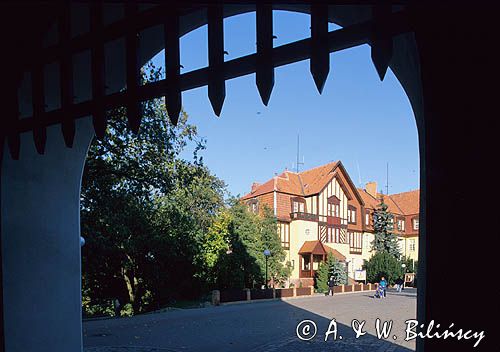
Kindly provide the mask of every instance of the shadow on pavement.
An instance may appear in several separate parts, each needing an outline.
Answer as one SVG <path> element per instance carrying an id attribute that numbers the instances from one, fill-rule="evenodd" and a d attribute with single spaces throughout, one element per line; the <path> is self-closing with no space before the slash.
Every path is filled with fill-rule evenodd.
<path id="1" fill-rule="evenodd" d="M 332 297 L 320 297 L 296 299 L 285 301 L 273 301 L 174 311 L 126 318 L 84 322 L 84 338 L 85 352 L 113 352 L 128 351 L 132 352 L 155 351 L 291 351 L 323 351 L 328 348 L 338 351 L 414 351 L 414 342 L 404 342 L 404 320 L 415 318 L 415 297 L 393 297 L 393 303 L 388 298 L 377 303 L 363 295 L 340 295 Z M 297 337 L 297 324 L 306 319 L 314 322 L 316 326 L 316 335 L 310 341 L 303 341 Z M 375 321 L 377 317 L 384 321 L 394 320 L 392 330 L 387 340 L 376 338 Z M 351 324 L 351 319 L 366 320 L 364 328 L 368 333 L 356 339 Z M 330 334 L 325 342 L 325 336 L 332 318 L 337 320 L 337 340 L 333 340 L 334 334 Z M 313 335 L 314 327 L 306 328 L 303 322 L 298 331 L 306 339 Z M 396 342 L 392 339 L 395 334 L 399 338 Z"/>

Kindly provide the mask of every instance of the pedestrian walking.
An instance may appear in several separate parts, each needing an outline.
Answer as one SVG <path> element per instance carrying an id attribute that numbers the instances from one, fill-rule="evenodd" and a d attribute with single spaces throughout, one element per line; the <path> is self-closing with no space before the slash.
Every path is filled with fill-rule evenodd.
<path id="1" fill-rule="evenodd" d="M 333 289 L 334 285 L 334 279 L 332 275 L 327 283 L 329 288 L 328 295 L 332 295 L 333 297 L 334 291 Z"/>
<path id="2" fill-rule="evenodd" d="M 400 277 L 398 277 L 395 282 L 396 286 L 397 292 L 401 292 L 403 287 L 403 283 L 404 283 L 402 278 Z"/>

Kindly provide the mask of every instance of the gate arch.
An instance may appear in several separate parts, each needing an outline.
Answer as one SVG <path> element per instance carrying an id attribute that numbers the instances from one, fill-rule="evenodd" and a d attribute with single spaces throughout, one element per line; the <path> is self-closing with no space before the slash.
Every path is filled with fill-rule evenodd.
<path id="1" fill-rule="evenodd" d="M 269 27 L 269 8 L 257 8 L 252 5 L 228 5 L 209 16 L 206 8 L 183 8 L 180 16 L 172 13 L 173 7 L 140 10 L 129 6 L 125 18 L 107 26 L 95 19 L 103 12 L 96 5 L 89 7 L 89 27 L 94 31 L 71 39 L 70 9 L 66 8 L 59 17 L 59 45 L 39 50 L 41 56 L 32 60 L 30 83 L 21 86 L 21 93 L 18 97 L 22 119 L 17 115 L 17 106 L 10 106 L 8 117 L 14 126 L 3 135 L 2 146 L 9 145 L 3 154 L 1 184 L 2 204 L 8 204 L 8 208 L 2 207 L 2 249 L 5 334 L 6 350 L 30 350 L 41 340 L 45 341 L 49 351 L 81 349 L 81 310 L 79 228 L 79 192 L 86 151 L 94 135 L 94 129 L 100 137 L 105 129 L 104 108 L 125 104 L 130 111 L 129 121 L 132 128 L 139 129 L 138 100 L 166 95 L 173 120 L 181 105 L 180 96 L 182 90 L 208 84 L 213 88 L 212 106 L 220 112 L 223 84 L 226 79 L 257 71 L 261 95 L 266 105 L 272 88 L 270 74 L 275 64 L 285 64 L 316 55 L 318 87 L 325 78 L 325 53 L 373 41 L 376 68 L 382 73 L 389 65 L 405 90 L 413 108 L 419 132 L 420 154 L 425 141 L 423 126 L 423 104 L 418 51 L 411 29 L 411 20 L 404 8 L 377 8 L 380 18 L 372 19 L 372 5 L 338 5 L 329 7 L 327 20 L 344 27 L 333 34 L 326 34 L 320 29 L 317 38 L 285 45 L 281 48 L 272 48 L 272 31 Z M 137 70 L 165 46 L 167 53 L 178 51 L 178 36 L 174 35 L 166 45 L 159 35 L 139 46 L 131 22 L 141 28 L 164 23 L 160 15 L 167 16 L 166 28 L 172 33 L 171 23 L 178 23 L 179 36 L 209 23 L 216 27 L 224 17 L 258 10 L 263 23 L 257 30 L 263 44 L 256 54 L 221 64 L 221 52 L 212 54 L 215 63 L 204 69 L 180 75 L 178 57 L 168 64 L 166 81 L 139 88 L 137 81 Z M 125 56 L 122 70 L 128 73 L 121 78 L 116 69 L 110 78 L 103 74 L 106 56 L 103 38 L 123 38 L 123 42 L 112 48 L 108 55 Z M 59 310 L 60 316 L 48 322 L 43 319 L 30 321 L 32 311 L 27 303 L 33 299 L 33 292 L 19 283 L 20 276 L 33 287 L 53 287 L 50 292 L 40 293 L 38 300 L 44 304 L 39 315 L 46 316 Z M 60 64 L 60 71 L 49 71 L 48 76 L 59 82 L 59 87 L 44 87 L 43 66 L 54 60 Z M 272 9 L 311 13 L 309 5 L 291 5 L 275 4 Z M 422 208 L 420 248 L 425 248 L 425 208 Z M 77 61 L 72 54 L 82 48 L 89 50 L 88 56 Z M 73 90 L 91 98 L 81 101 L 73 99 Z M 387 39 L 395 34 L 391 54 L 387 49 Z M 20 337 L 19 330 L 33 330 L 31 337 Z M 88 72 L 92 73 L 76 82 L 74 74 Z M 216 31 L 214 45 L 220 49 L 220 31 Z M 424 277 L 425 256 L 422 252 L 420 271 Z M 318 10 L 312 21 L 323 21 Z M 425 169 L 424 159 L 421 158 L 421 178 Z M 59 304 L 63 301 L 69 302 L 61 312 Z M 21 233 L 25 235 L 21 241 L 13 235 Z M 125 92 L 118 92 L 126 84 L 130 88 Z M 46 112 L 44 104 L 56 109 Z M 419 297 L 419 308 L 426 303 Z M 317 44 L 311 53 L 308 45 Z M 30 260 L 22 261 L 28 251 Z M 419 320 L 425 319 L 419 309 Z M 425 181 L 421 191 L 425 196 Z M 31 222 L 24 221 L 29 215 Z"/>

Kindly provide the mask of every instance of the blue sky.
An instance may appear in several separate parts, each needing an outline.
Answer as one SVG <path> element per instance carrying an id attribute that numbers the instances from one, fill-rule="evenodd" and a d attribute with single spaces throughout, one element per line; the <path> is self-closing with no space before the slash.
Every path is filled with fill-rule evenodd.
<path id="1" fill-rule="evenodd" d="M 202 153 L 206 165 L 219 177 L 226 181 L 231 195 L 247 194 L 253 181 L 263 182 L 286 169 L 295 170 L 298 133 L 300 137 L 300 159 L 305 161 L 300 170 L 311 168 L 335 160 L 341 160 L 355 184 L 359 186 L 369 181 L 378 181 L 379 189 L 385 192 L 387 163 L 389 163 L 389 193 L 396 193 L 418 188 L 419 162 L 417 131 L 413 113 L 408 98 L 392 72 L 388 72 L 383 83 L 379 80 L 370 58 L 370 48 L 366 45 L 330 54 L 330 73 L 321 96 L 318 92 L 309 71 L 309 60 L 275 69 L 275 84 L 268 107 L 263 106 L 257 90 L 254 74 L 226 81 L 226 98 L 220 119 L 216 117 L 208 100 L 206 87 L 183 92 L 183 105 L 191 123 L 197 125 L 199 135 L 207 139 L 207 149 Z M 225 48 L 228 52 L 227 60 L 255 52 L 255 13 L 225 18 Z M 309 37 L 309 16 L 290 12 L 274 11 L 275 46 Z M 207 31 L 204 27 L 181 37 L 181 62 L 184 73 L 207 65 Z M 163 66 L 163 52 L 153 60 L 157 66 Z"/>

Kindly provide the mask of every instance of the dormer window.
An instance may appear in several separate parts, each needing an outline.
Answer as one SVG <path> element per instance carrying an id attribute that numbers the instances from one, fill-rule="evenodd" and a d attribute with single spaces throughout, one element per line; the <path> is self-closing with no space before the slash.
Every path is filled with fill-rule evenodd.
<path id="1" fill-rule="evenodd" d="M 356 215 L 357 210 L 355 206 L 349 205 L 348 208 L 347 213 L 348 223 L 352 224 L 356 224 L 356 219 L 357 213 Z"/>
<path id="2" fill-rule="evenodd" d="M 298 198 L 293 198 L 291 199 L 292 207 L 292 213 L 306 213 L 305 200 L 302 198 L 296 197 Z"/>
<path id="3" fill-rule="evenodd" d="M 404 232 L 405 230 L 405 222 L 404 218 L 398 218 L 397 221 L 397 227 L 398 231 Z"/>
<path id="4" fill-rule="evenodd" d="M 328 198 L 327 207 L 327 216 L 335 217 L 339 217 L 340 215 L 340 199 L 335 196 L 332 196 Z"/>
<path id="5" fill-rule="evenodd" d="M 252 199 L 247 203 L 249 208 L 249 211 L 255 214 L 258 214 L 259 209 L 258 208 L 258 200 L 256 199 Z"/>
<path id="6" fill-rule="evenodd" d="M 412 221 L 413 225 L 413 230 L 419 230 L 419 220 L 418 218 L 414 218 Z"/>

